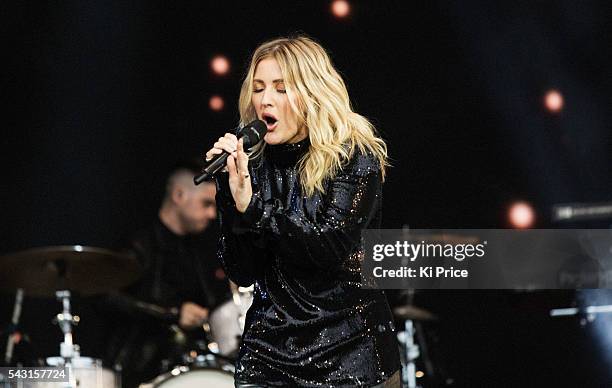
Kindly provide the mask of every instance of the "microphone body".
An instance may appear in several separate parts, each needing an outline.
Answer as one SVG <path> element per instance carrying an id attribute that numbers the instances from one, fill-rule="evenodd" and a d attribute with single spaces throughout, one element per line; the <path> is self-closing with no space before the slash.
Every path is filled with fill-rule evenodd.
<path id="1" fill-rule="evenodd" d="M 245 150 L 248 150 L 262 140 L 267 131 L 266 123 L 260 120 L 255 120 L 237 131 L 236 135 L 239 139 L 243 138 L 243 145 Z M 214 156 L 203 168 L 201 174 L 194 176 L 194 184 L 198 185 L 203 182 L 210 179 L 225 167 L 229 153 L 225 152 Z"/>

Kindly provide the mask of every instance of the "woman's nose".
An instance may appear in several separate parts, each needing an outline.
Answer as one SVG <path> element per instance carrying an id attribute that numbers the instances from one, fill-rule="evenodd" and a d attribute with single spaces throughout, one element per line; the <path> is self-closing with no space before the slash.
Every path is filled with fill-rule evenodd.
<path id="1" fill-rule="evenodd" d="M 272 101 L 271 94 L 269 91 L 265 90 L 261 93 L 263 93 L 261 101 L 261 105 L 265 107 L 267 106 L 271 106 L 272 105 Z"/>

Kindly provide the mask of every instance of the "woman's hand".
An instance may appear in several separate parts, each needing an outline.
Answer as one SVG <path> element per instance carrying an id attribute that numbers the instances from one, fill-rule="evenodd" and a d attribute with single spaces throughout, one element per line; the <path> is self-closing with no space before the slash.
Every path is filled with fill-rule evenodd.
<path id="1" fill-rule="evenodd" d="M 241 214 L 245 212 L 251 200 L 252 194 L 252 189 L 248 167 L 248 157 L 244 151 L 243 146 L 243 138 L 238 141 L 236 152 L 229 156 L 227 162 L 227 166 L 229 173 L 229 184 L 237 209 Z"/>
<path id="2" fill-rule="evenodd" d="M 238 211 L 244 213 L 251 200 L 252 194 L 252 188 L 248 168 L 248 157 L 244 151 L 242 138 L 238 141 L 235 135 L 226 132 L 225 136 L 220 138 L 206 154 L 206 161 L 212 160 L 213 155 L 221 154 L 224 151 L 230 154 L 227 159 L 227 170 L 229 173 L 229 184 L 232 196 L 235 202 Z"/>

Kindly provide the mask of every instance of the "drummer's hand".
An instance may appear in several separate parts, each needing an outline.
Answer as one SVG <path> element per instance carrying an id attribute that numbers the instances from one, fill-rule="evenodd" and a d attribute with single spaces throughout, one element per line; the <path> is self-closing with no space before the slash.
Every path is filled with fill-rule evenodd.
<path id="1" fill-rule="evenodd" d="M 219 138 L 217 142 L 214 143 L 213 148 L 207 151 L 205 155 L 205 159 L 207 162 L 211 160 L 214 155 L 219 155 L 225 151 L 229 154 L 235 154 L 237 149 L 238 140 L 235 135 L 227 132 L 224 136 Z M 223 171 L 227 171 L 227 167 L 225 167 Z"/>
<path id="2" fill-rule="evenodd" d="M 237 150 L 228 157 L 227 162 L 227 166 L 229 173 L 229 181 L 230 189 L 236 205 L 236 209 L 241 213 L 245 212 L 251 200 L 252 194 L 252 189 L 248 166 L 248 157 L 243 148 L 243 139 L 240 139 L 237 144 Z"/>
<path id="3" fill-rule="evenodd" d="M 207 319 L 209 314 L 209 310 L 197 304 L 190 302 L 186 302 L 181 305 L 180 311 L 179 322 L 179 326 L 184 329 L 192 329 L 201 325 Z"/>

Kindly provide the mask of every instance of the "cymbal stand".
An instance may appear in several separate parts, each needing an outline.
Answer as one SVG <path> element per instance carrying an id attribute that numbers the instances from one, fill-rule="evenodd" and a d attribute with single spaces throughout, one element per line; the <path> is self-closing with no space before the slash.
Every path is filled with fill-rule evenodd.
<path id="1" fill-rule="evenodd" d="M 62 313 L 56 315 L 56 319 L 59 326 L 64 334 L 64 340 L 60 345 L 60 355 L 64 360 L 64 365 L 68 368 L 69 380 L 64 387 L 67 388 L 77 388 L 76 378 L 72 372 L 72 360 L 80 357 L 80 349 L 79 345 L 73 343 L 72 328 L 73 325 L 77 325 L 80 320 L 78 316 L 71 314 L 71 306 L 70 301 L 71 293 L 67 290 L 56 291 L 56 298 L 61 301 L 63 306 Z"/>
<path id="2" fill-rule="evenodd" d="M 405 362 L 402 366 L 402 386 L 408 388 L 416 388 L 416 366 L 414 361 L 420 356 L 419 346 L 415 342 L 415 329 L 412 320 L 406 319 L 404 325 L 404 331 L 398 332 L 397 337 L 405 356 Z"/>
<path id="3" fill-rule="evenodd" d="M 71 313 L 70 297 L 71 297 L 70 291 L 63 290 L 61 291 L 56 291 L 56 298 L 62 302 L 63 308 L 62 313 L 58 314 L 56 317 L 58 324 L 64 334 L 64 340 L 60 345 L 60 354 L 64 359 L 68 359 L 80 357 L 80 350 L 79 346 L 73 343 L 72 329 L 72 325 L 76 325 L 80 320 L 78 316 L 73 316 Z"/>
<path id="4" fill-rule="evenodd" d="M 7 366 L 11 365 L 16 336 L 16 329 L 19 323 L 21 313 L 24 291 L 22 288 L 18 288 L 16 292 L 14 307 L 11 323 L 5 353 L 5 363 Z"/>

